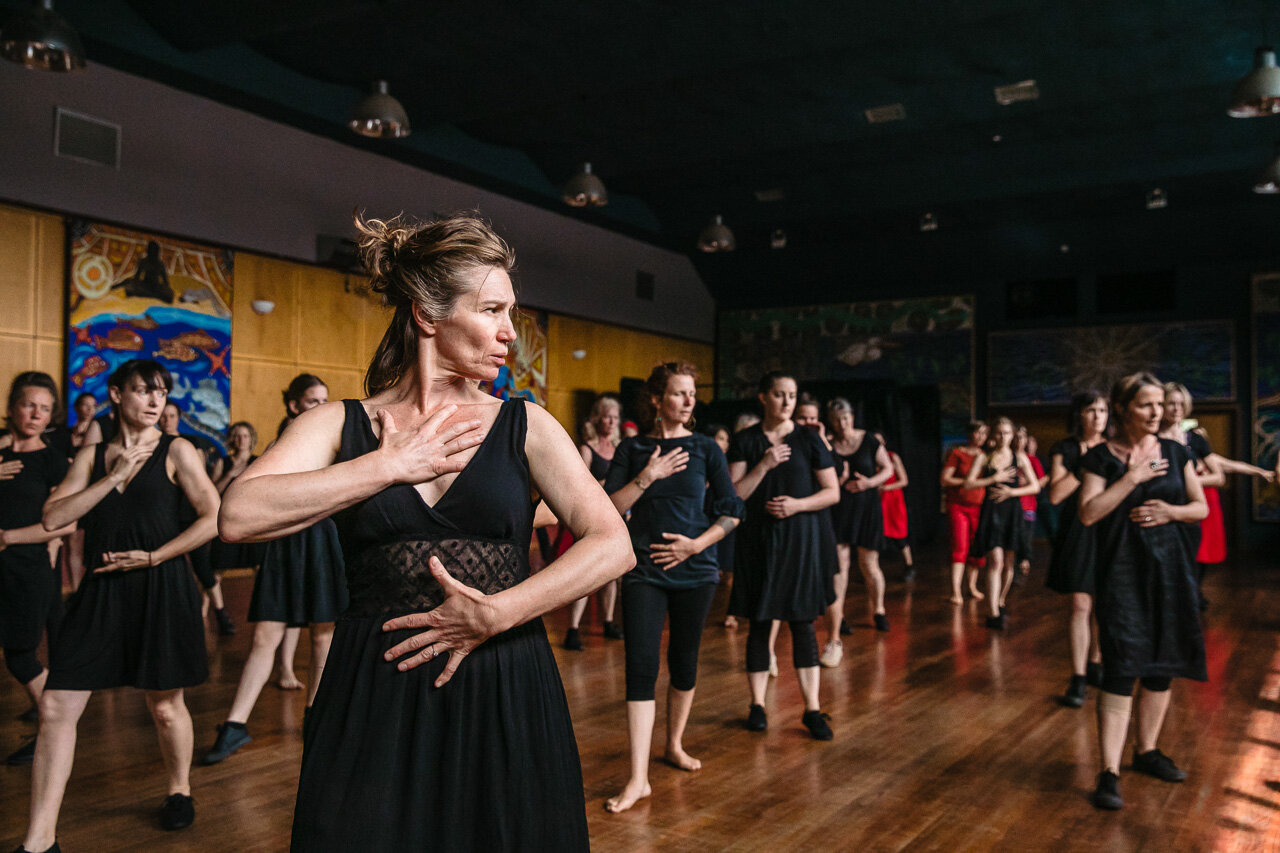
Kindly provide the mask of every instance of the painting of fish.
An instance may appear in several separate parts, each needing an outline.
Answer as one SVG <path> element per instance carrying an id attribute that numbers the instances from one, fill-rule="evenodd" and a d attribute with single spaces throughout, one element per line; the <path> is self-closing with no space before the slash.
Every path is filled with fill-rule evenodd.
<path id="1" fill-rule="evenodd" d="M 197 351 L 192 347 L 170 340 L 160 340 L 159 349 L 152 352 L 152 356 L 180 362 L 191 362 L 197 358 Z"/>
<path id="2" fill-rule="evenodd" d="M 82 386 L 85 380 L 105 372 L 108 368 L 108 364 L 104 359 L 97 355 L 90 355 L 84 362 L 82 366 L 72 377 L 73 383 L 78 387 Z"/>
<path id="3" fill-rule="evenodd" d="M 142 349 L 143 341 L 140 335 L 135 331 L 124 326 L 116 326 L 109 331 L 105 337 L 95 336 L 94 340 L 97 349 L 110 349 L 128 351 L 137 351 Z"/>
<path id="4" fill-rule="evenodd" d="M 159 328 L 159 323 L 154 319 L 146 315 L 138 317 L 117 317 L 117 321 L 132 328 L 145 331 L 154 330 Z"/>
<path id="5" fill-rule="evenodd" d="M 198 330 L 185 332 L 167 341 L 161 340 L 161 347 L 166 343 L 174 343 L 201 349 L 216 349 L 220 348 L 220 342 L 206 331 Z"/>

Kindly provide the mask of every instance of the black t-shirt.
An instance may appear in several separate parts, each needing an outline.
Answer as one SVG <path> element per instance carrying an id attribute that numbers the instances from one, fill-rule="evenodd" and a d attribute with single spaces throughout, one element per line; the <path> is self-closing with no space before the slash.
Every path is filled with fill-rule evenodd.
<path id="1" fill-rule="evenodd" d="M 15 452 L 11 446 L 0 450 L 0 463 L 19 459 L 23 464 L 23 468 L 12 480 L 0 480 L 0 529 L 11 530 L 40 523 L 44 504 L 51 490 L 65 478 L 69 465 L 67 458 L 57 448 L 48 445 L 38 450 L 20 453 Z"/>

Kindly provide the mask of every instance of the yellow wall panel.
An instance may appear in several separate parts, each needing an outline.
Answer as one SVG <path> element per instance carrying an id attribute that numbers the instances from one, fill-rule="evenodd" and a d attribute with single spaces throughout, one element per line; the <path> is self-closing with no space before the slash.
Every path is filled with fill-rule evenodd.
<path id="1" fill-rule="evenodd" d="M 294 365 L 244 358 L 237 360 L 233 359 L 231 399 L 231 422 L 244 420 L 253 424 L 259 435 L 257 452 L 262 452 L 270 441 L 274 439 L 276 426 L 284 416 L 284 408 L 281 394 L 293 377 L 301 371 Z"/>
<path id="2" fill-rule="evenodd" d="M 35 214 L 37 229 L 36 265 L 34 282 L 36 304 L 35 331 L 37 335 L 62 341 L 66 333 L 66 229 L 61 217 L 45 214 Z"/>
<path id="3" fill-rule="evenodd" d="M 34 340 L 33 364 L 31 369 L 39 370 L 47 373 L 58 381 L 59 386 L 63 385 L 62 377 L 65 361 L 64 345 L 61 340 L 51 339 L 41 337 Z M 72 394 L 73 401 L 76 394 Z"/>
<path id="4" fill-rule="evenodd" d="M 353 365 L 363 356 L 362 332 L 365 308 L 367 301 L 357 290 L 358 281 L 335 271 L 311 268 L 299 272 L 299 312 L 300 328 L 298 358 L 299 362 L 340 366 Z"/>
<path id="5" fill-rule="evenodd" d="M 38 224 L 35 215 L 29 212 L 0 206 L 0 256 L 5 260 L 0 266 L 0 306 L 0 332 L 31 336 L 35 333 L 35 302 L 34 295 L 38 255 Z"/>
<path id="6" fill-rule="evenodd" d="M 0 394 L 6 394 L 14 377 L 19 373 L 34 368 L 34 341 L 33 337 L 0 333 L 0 381 L 4 382 L 0 390 Z"/>
<path id="7" fill-rule="evenodd" d="M 232 342 L 234 359 L 238 357 L 266 358 L 284 361 L 295 361 L 297 357 L 299 269 L 307 269 L 299 264 L 237 252 L 234 276 Z M 256 299 L 266 299 L 277 303 L 271 314 L 259 315 L 252 311 L 251 302 Z"/>

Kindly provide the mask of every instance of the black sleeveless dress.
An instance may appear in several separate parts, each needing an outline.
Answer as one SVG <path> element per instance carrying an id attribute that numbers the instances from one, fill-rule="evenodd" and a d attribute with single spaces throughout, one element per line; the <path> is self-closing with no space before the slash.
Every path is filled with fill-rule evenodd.
<path id="1" fill-rule="evenodd" d="M 1085 527 L 1078 521 L 1079 486 L 1075 491 L 1060 504 L 1061 511 L 1057 533 L 1052 542 L 1052 551 L 1047 580 L 1048 587 L 1061 594 L 1082 593 L 1093 595 L 1095 590 L 1095 548 L 1096 526 Z M 1082 457 L 1079 441 L 1072 436 L 1058 442 L 1051 448 L 1050 456 L 1061 455 L 1064 467 L 1082 482 L 1083 474 L 1079 464 Z"/>
<path id="2" fill-rule="evenodd" d="M 834 508 L 834 523 L 836 542 L 876 551 L 884 550 L 885 545 L 882 503 L 878 489 L 870 489 L 855 494 L 842 487 L 840 491 L 840 501 Z M 853 454 L 846 456 L 838 453 L 834 454 L 837 460 L 847 463 L 850 480 L 856 472 L 870 478 L 876 474 L 876 455 L 881 443 L 870 434 L 866 434 Z"/>
<path id="3" fill-rule="evenodd" d="M 611 462 L 611 459 L 607 459 L 600 455 L 591 444 L 587 445 L 591 456 L 591 461 L 589 465 L 589 470 L 592 476 L 598 481 L 602 481 L 607 477 Z"/>
<path id="4" fill-rule="evenodd" d="M 217 572 L 235 568 L 256 568 L 262 563 L 267 547 L 267 543 L 228 543 L 216 537 L 212 542 L 211 557 L 213 567 Z M 258 457 L 254 455 L 249 459 L 249 464 L 253 463 Z"/>
<path id="5" fill-rule="evenodd" d="M 1095 605 L 1104 670 L 1106 677 L 1181 677 L 1207 681 L 1205 649 L 1199 611 L 1198 575 L 1190 525 L 1175 522 L 1145 529 L 1129 519 L 1130 510 L 1153 498 L 1178 506 L 1188 503 L 1183 469 L 1193 454 L 1179 442 L 1163 438 L 1159 440 L 1162 456 L 1170 463 L 1166 474 L 1138 485 L 1117 508 L 1097 522 L 1097 560 Z M 1103 477 L 1108 487 L 1127 472 L 1127 466 L 1103 443 L 1090 450 L 1081 461 L 1082 469 Z"/>
<path id="6" fill-rule="evenodd" d="M 47 626 L 54 632 L 62 601 L 60 575 L 52 566 L 47 545 L 43 543 L 9 545 L 0 552 L 0 646 L 15 650 L 31 650 L 38 646 Z M 0 462 L 21 461 L 24 467 L 13 479 L 0 481 L 0 529 L 13 530 L 41 523 L 42 507 L 49 494 L 65 477 L 68 467 L 66 457 L 51 445 L 38 450 L 18 453 L 10 447 L 0 450 Z"/>
<path id="7" fill-rule="evenodd" d="M 986 488 L 970 549 L 970 558 L 983 558 L 991 550 L 996 547 L 1015 552 L 1021 538 L 1022 514 L 1021 501 L 1017 498 L 1008 498 L 997 503 L 992 498 L 993 485 Z M 982 475 L 990 478 L 997 470 L 988 463 Z"/>
<path id="8" fill-rule="evenodd" d="M 419 631 L 382 632 L 381 625 L 392 616 L 429 610 L 443 602 L 442 590 L 429 573 L 428 557 L 437 555 L 455 579 L 491 595 L 526 579 L 533 514 L 525 446 L 526 403 L 506 401 L 476 454 L 435 505 L 428 505 L 409 484 L 391 487 L 335 515 L 347 560 L 351 605 L 337 625 L 324 675 L 309 718 L 292 836 L 293 851 L 579 851 L 589 849 L 579 754 L 565 697 L 541 619 L 535 619 L 488 640 L 466 657 L 449 683 L 437 690 L 432 684 L 446 666 L 447 654 L 405 673 L 383 658 L 384 651 Z M 378 449 L 364 406 L 349 399 L 338 461 L 346 461 Z"/>
<path id="9" fill-rule="evenodd" d="M 84 551 L 86 574 L 77 592 L 70 598 L 51 656 L 50 674 L 45 689 L 91 690 L 127 686 L 150 690 L 168 690 L 204 683 L 208 674 L 200 596 L 186 560 L 181 555 L 153 567 L 99 574 L 93 571 L 103 564 L 103 554 L 109 551 L 156 550 L 182 532 L 178 512 L 185 493 L 166 474 L 166 460 L 173 436 L 164 435 L 122 493 L 114 488 L 80 520 L 86 535 Z M 106 442 L 96 445 L 91 484 L 106 476 Z"/>
<path id="10" fill-rule="evenodd" d="M 333 519 L 323 519 L 307 528 L 267 543 L 256 574 L 248 614 L 248 621 L 284 622 L 291 628 L 336 621 L 347 608 L 348 596 L 342 549 Z"/>
<path id="11" fill-rule="evenodd" d="M 809 429 L 797 427 L 783 439 L 792 450 L 790 458 L 768 472 L 746 503 L 746 517 L 737 529 L 734 587 L 731 591 L 729 613 L 756 621 L 773 620 L 793 621 L 811 619 L 821 614 L 834 598 L 831 567 L 835 561 L 834 539 L 829 515 L 821 512 L 802 512 L 785 519 L 776 519 L 765 510 L 766 502 L 775 496 L 808 497 L 817 491 L 815 471 L 834 468 L 834 459 L 820 437 Z M 759 423 L 734 435 L 727 457 L 730 463 L 742 461 L 750 468 L 759 463 L 771 445 Z"/>

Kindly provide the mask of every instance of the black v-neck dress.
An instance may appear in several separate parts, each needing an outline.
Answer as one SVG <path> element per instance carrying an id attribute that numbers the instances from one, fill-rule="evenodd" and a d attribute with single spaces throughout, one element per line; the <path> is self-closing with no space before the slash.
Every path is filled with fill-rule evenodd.
<path id="1" fill-rule="evenodd" d="M 84 552 L 86 574 L 76 593 L 71 597 L 50 656 L 50 673 L 45 689 L 91 690 L 127 686 L 150 690 L 166 690 L 194 686 L 206 680 L 208 672 L 199 592 L 186 560 L 181 555 L 152 567 L 97 574 L 105 551 L 155 550 L 176 537 L 184 529 L 178 516 L 185 493 L 166 474 L 166 459 L 174 436 L 162 435 L 155 449 L 122 492 L 114 488 L 80 520 L 86 534 Z M 107 475 L 105 457 L 107 442 L 97 444 L 89 483 L 96 483 Z"/>
<path id="2" fill-rule="evenodd" d="M 845 489 L 842 484 L 840 491 L 840 501 L 833 509 L 836 542 L 878 552 L 885 549 L 883 510 L 879 488 L 875 488 L 855 493 Z M 863 437 L 857 449 L 848 456 L 833 451 L 835 458 L 848 464 L 848 475 L 851 480 L 856 472 L 866 477 L 875 476 L 877 469 L 876 456 L 881 445 L 875 437 L 867 433 Z"/>
<path id="3" fill-rule="evenodd" d="M 293 851 L 577 851 L 589 849 L 581 768 L 565 695 L 540 618 L 489 639 L 466 657 L 449 683 L 438 689 L 432 684 L 446 666 L 447 654 L 405 673 L 383 658 L 384 651 L 421 630 L 384 633 L 380 627 L 389 617 L 434 609 L 444 597 L 428 568 L 428 557 L 437 555 L 454 578 L 491 595 L 526 579 L 533 515 L 528 464 L 525 454 L 526 403 L 505 401 L 480 448 L 435 505 L 428 505 L 411 485 L 395 485 L 334 515 L 346 561 L 351 606 L 337 624 L 330 653 L 308 725 L 292 837 Z M 347 399 L 339 463 L 377 450 L 378 444 L 362 404 Z"/>

